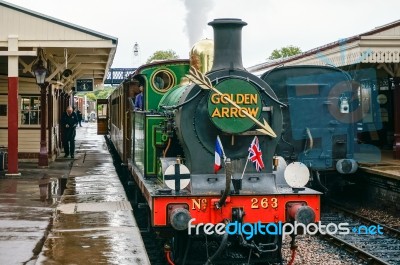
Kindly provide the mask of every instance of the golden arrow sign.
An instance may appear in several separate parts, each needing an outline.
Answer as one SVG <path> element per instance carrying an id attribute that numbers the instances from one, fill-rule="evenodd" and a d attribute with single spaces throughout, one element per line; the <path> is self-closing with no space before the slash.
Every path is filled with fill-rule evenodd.
<path id="1" fill-rule="evenodd" d="M 275 132 L 272 129 L 268 123 L 263 119 L 264 124 L 262 123 L 250 114 L 245 109 L 241 107 L 235 102 L 231 100 L 228 96 L 224 96 L 219 90 L 212 86 L 211 80 L 193 67 L 191 67 L 189 72 L 186 76 L 193 82 L 198 85 L 203 89 L 208 90 L 212 90 L 236 108 L 242 113 L 262 128 L 256 130 L 260 132 L 275 138 L 276 136 Z"/>

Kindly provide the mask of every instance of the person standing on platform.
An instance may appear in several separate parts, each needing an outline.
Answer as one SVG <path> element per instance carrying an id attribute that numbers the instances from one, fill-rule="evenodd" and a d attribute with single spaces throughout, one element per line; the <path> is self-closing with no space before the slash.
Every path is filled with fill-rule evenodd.
<path id="1" fill-rule="evenodd" d="M 75 141 L 76 129 L 78 123 L 78 119 L 77 115 L 73 110 L 71 106 L 68 106 L 66 110 L 67 111 L 63 113 L 61 120 L 61 124 L 64 134 L 63 133 L 64 139 L 63 140 L 65 156 L 63 157 L 65 158 L 71 155 L 71 158 L 74 158 L 75 145 Z"/>
<path id="2" fill-rule="evenodd" d="M 76 114 L 77 114 L 78 122 L 79 126 L 82 127 L 81 123 L 82 119 L 82 113 L 78 108 Z"/>

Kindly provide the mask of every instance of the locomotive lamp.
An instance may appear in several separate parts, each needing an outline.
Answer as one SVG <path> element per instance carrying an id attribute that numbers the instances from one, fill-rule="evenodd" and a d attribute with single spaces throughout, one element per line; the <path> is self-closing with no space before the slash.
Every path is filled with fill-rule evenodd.
<path id="1" fill-rule="evenodd" d="M 350 108 L 348 98 L 344 96 L 343 95 L 340 99 L 340 113 L 348 113 L 350 112 Z"/>
<path id="2" fill-rule="evenodd" d="M 307 166 L 300 162 L 294 162 L 290 164 L 289 164 L 285 170 L 284 173 L 284 177 L 288 185 L 292 188 L 294 192 L 297 192 L 305 189 L 304 186 L 308 183 L 310 175 L 309 171 L 307 167 Z"/>

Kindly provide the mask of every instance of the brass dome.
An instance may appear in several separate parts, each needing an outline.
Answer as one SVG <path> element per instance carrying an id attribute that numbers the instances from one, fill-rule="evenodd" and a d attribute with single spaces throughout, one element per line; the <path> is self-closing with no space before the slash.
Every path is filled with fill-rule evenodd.
<path id="1" fill-rule="evenodd" d="M 213 64 L 214 56 L 214 43 L 212 40 L 208 39 L 203 39 L 193 45 L 192 49 L 191 49 L 189 54 L 190 58 L 190 65 L 194 67 L 199 71 L 203 73 L 205 73 L 211 70 Z"/>

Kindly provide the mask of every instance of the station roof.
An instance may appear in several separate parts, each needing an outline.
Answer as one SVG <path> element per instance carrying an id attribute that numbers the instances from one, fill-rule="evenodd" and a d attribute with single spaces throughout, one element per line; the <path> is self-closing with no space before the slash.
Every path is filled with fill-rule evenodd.
<path id="1" fill-rule="evenodd" d="M 61 82 L 66 86 L 73 86 L 76 79 L 83 78 L 93 78 L 95 85 L 103 83 L 114 58 L 118 42 L 117 38 L 95 31 L 52 17 L 30 10 L 0 0 L 0 55 L 8 50 L 8 40 L 9 36 L 17 36 L 19 49 L 21 51 L 35 51 L 39 48 L 43 49 L 48 63 L 50 63 L 50 75 L 47 81 L 56 80 Z M 31 71 L 31 67 L 36 57 L 22 56 L 19 59 L 19 76 L 24 77 L 32 77 Z M 7 76 L 7 56 L 0 56 L 0 75 Z M 67 68 L 71 70 L 72 74 L 67 78 L 60 74 Z"/>
<path id="2" fill-rule="evenodd" d="M 389 63 L 400 63 L 400 19 L 393 22 L 380 26 L 366 32 L 327 44 L 310 50 L 294 56 L 288 57 L 283 59 L 279 59 L 263 63 L 247 68 L 248 71 L 257 74 L 274 68 L 281 65 L 333 65 L 338 67 L 360 63 L 378 63 L 382 64 Z"/>

